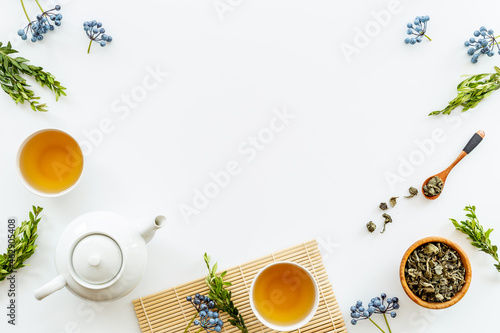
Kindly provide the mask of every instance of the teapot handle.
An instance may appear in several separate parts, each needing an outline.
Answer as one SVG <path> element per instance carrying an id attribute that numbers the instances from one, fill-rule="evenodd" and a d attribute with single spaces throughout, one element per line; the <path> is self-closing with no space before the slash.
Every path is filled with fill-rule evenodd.
<path id="1" fill-rule="evenodd" d="M 34 293 L 34 295 L 37 300 L 41 300 L 54 292 L 59 290 L 66 286 L 66 282 L 65 278 L 61 275 L 59 275 L 51 281 L 45 285 L 37 289 Z"/>

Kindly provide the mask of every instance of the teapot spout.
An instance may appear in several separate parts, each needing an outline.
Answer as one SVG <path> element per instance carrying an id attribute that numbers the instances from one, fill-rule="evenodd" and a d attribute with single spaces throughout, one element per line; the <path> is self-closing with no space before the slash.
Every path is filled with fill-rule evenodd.
<path id="1" fill-rule="evenodd" d="M 41 300 L 54 292 L 59 290 L 66 286 L 66 282 L 65 278 L 61 275 L 59 275 L 50 282 L 43 286 L 37 289 L 34 293 L 34 295 L 37 300 Z"/>
<path id="2" fill-rule="evenodd" d="M 166 217 L 162 215 L 158 215 L 154 220 L 154 222 L 149 224 L 142 228 L 140 233 L 143 238 L 147 244 L 151 239 L 152 239 L 158 229 L 162 228 L 165 225 L 166 221 Z"/>

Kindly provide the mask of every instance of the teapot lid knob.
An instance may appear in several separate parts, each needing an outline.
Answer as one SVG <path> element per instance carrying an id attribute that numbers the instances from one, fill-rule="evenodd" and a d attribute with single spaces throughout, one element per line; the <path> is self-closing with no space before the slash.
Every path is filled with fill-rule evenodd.
<path id="1" fill-rule="evenodd" d="M 89 257 L 89 264 L 92 266 L 98 266 L 100 264 L 101 260 L 99 256 L 98 255 L 94 255 L 94 256 Z"/>
<path id="2" fill-rule="evenodd" d="M 123 261 L 122 252 L 118 244 L 111 238 L 102 234 L 92 234 L 80 240 L 74 248 L 72 255 L 72 262 L 73 270 L 76 276 L 87 283 L 94 284 L 103 284 L 108 282 L 117 276 L 121 269 Z"/>

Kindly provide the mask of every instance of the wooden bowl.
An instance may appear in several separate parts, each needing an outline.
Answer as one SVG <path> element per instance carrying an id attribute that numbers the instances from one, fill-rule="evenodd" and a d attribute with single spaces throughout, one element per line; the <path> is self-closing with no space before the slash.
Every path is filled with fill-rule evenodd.
<path id="1" fill-rule="evenodd" d="M 403 288 L 408 297 L 421 306 L 430 309 L 443 309 L 451 306 L 457 303 L 465 294 L 470 286 L 472 275 L 472 271 L 470 261 L 465 252 L 455 243 L 445 238 L 434 236 L 424 238 L 416 242 L 408 248 L 402 259 L 400 267 L 400 280 Z M 423 300 L 412 292 L 408 286 L 405 276 L 405 267 L 408 258 L 413 251 L 422 245 L 428 243 L 442 243 L 457 251 L 460 256 L 462 262 L 465 269 L 465 283 L 459 292 L 454 295 L 449 301 L 443 302 L 428 302 Z"/>

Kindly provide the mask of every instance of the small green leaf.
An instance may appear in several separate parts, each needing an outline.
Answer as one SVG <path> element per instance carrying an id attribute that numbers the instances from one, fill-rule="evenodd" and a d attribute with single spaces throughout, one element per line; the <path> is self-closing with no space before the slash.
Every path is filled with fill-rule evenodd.
<path id="1" fill-rule="evenodd" d="M 459 230 L 466 234 L 471 240 L 471 245 L 479 249 L 479 251 L 489 254 L 500 264 L 497 251 L 498 249 L 496 245 L 492 245 L 489 237 L 493 229 L 489 229 L 484 233 L 484 228 L 480 225 L 475 212 L 477 207 L 473 206 L 465 206 L 464 211 L 470 212 L 466 216 L 468 219 L 465 221 L 461 221 L 459 225 L 456 220 L 450 219 L 457 230 Z M 500 271 L 499 267 L 495 263 L 495 267 Z"/>
<path id="2" fill-rule="evenodd" d="M 0 82 L 2 82 L 2 90 L 12 98 L 16 104 L 20 103 L 23 104 L 25 100 L 29 102 L 31 109 L 35 111 L 47 111 L 46 104 L 40 104 L 33 102 L 40 98 L 35 95 L 33 91 L 27 88 L 26 80 L 19 74 L 23 74 L 32 77 L 39 83 L 41 87 L 47 86 L 56 96 L 56 102 L 61 95 L 66 96 L 63 92 L 64 88 L 56 81 L 54 76 L 48 72 L 44 72 L 42 67 L 29 65 L 28 60 L 22 57 L 13 58 L 8 55 L 18 52 L 12 48 L 9 42 L 7 46 L 0 46 Z M 22 98 L 19 97 L 18 92 L 23 93 Z"/>
<path id="3" fill-rule="evenodd" d="M 3 281 L 6 277 L 14 269 L 20 268 L 25 266 L 24 261 L 31 257 L 36 248 L 35 241 L 37 237 L 36 230 L 37 230 L 38 216 L 42 208 L 36 209 L 33 208 L 33 212 L 29 212 L 30 219 L 27 221 L 23 221 L 15 230 L 13 234 L 15 244 L 14 249 L 8 248 L 6 253 L 0 256 L 0 258 L 4 258 L 0 262 L 0 281 Z M 14 257 L 13 261 L 11 263 L 11 255 Z"/>
<path id="4" fill-rule="evenodd" d="M 204 260 L 207 266 L 208 274 L 205 279 L 205 283 L 209 289 L 209 297 L 215 301 L 217 309 L 228 314 L 231 317 L 228 319 L 229 323 L 239 329 L 243 333 L 248 333 L 248 330 L 245 325 L 242 316 L 238 316 L 238 312 L 231 299 L 233 293 L 224 288 L 227 286 L 231 286 L 231 282 L 222 280 L 227 273 L 227 271 L 222 272 L 220 275 L 217 275 L 218 264 L 216 263 L 210 268 L 210 257 L 205 252 L 204 256 Z"/>
<path id="5" fill-rule="evenodd" d="M 463 106 L 462 113 L 477 106 L 481 100 L 490 96 L 491 92 L 500 88 L 500 84 L 499 73 L 495 65 L 495 73 L 484 74 L 480 74 L 469 77 L 461 82 L 457 86 L 457 97 L 448 103 L 450 104 L 443 110 L 431 112 L 429 115 L 448 114 L 453 110 L 459 106 Z"/>

